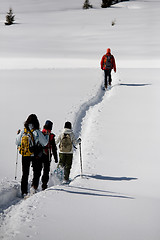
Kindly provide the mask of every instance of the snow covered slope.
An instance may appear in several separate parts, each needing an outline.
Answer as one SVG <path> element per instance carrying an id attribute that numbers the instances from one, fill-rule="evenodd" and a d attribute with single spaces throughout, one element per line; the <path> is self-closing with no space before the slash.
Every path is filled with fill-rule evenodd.
<path id="1" fill-rule="evenodd" d="M 94 8 L 86 11 L 82 10 L 83 1 L 73 0 L 66 1 L 16 0 L 1 0 L 0 19 L 1 36 L 0 41 L 0 76 L 1 92 L 0 99 L 1 119 L 1 150 L 0 159 L 1 163 L 0 176 L 0 208 L 1 212 L 0 227 L 0 239 L 10 239 L 23 240 L 28 239 L 41 240 L 45 238 L 49 240 L 80 239 L 142 240 L 160 240 L 159 222 L 160 210 L 159 204 L 160 196 L 158 189 L 160 181 L 159 170 L 159 146 L 160 126 L 159 93 L 160 89 L 159 78 L 160 35 L 158 31 L 160 22 L 159 12 L 160 8 L 160 1 L 129 1 L 117 4 L 108 9 L 100 9 L 101 1 L 96 0 L 90 1 Z M 69 186 L 56 185 L 52 175 L 50 179 L 50 186 L 47 190 L 42 192 L 39 185 L 39 193 L 23 201 L 20 196 L 21 161 L 18 157 L 17 181 L 14 181 L 17 150 L 14 143 L 17 129 L 23 127 L 23 122 L 30 113 L 36 113 L 40 121 L 42 127 L 46 119 L 51 119 L 54 123 L 54 132 L 58 135 L 66 120 L 72 121 L 76 135 L 82 137 L 83 179 L 80 175 L 79 148 L 75 152 L 71 176 L 73 180 Z M 116 74 L 113 73 L 113 88 L 105 93 L 101 88 L 103 76 L 99 63 L 102 56 L 109 46 L 116 59 L 118 70 Z M 9 27 L 4 25 L 5 15 L 11 5 L 16 16 L 16 24 Z M 112 20 L 116 20 L 115 26 L 111 26 Z M 56 166 L 52 161 L 52 172 Z"/>

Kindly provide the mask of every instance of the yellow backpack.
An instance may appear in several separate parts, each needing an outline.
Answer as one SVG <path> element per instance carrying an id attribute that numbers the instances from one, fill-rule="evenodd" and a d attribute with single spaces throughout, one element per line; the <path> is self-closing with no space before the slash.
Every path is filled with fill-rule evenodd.
<path id="1" fill-rule="evenodd" d="M 21 144 L 19 148 L 19 151 L 22 156 L 31 156 L 33 153 L 32 149 L 31 151 L 31 146 L 33 147 L 35 144 L 33 134 L 34 129 L 33 129 L 30 131 L 29 131 L 25 128 L 24 127 L 24 132 L 21 138 Z"/>

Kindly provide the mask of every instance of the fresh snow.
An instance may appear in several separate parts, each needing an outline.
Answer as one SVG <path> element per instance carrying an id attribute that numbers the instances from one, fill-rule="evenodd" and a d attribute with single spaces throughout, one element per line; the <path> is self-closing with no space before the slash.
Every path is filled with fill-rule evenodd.
<path id="1" fill-rule="evenodd" d="M 159 152 L 160 120 L 159 96 L 160 86 L 159 80 L 160 70 L 160 35 L 158 31 L 160 24 L 160 2 L 148 0 L 128 1 L 117 4 L 107 9 L 100 9 L 101 0 L 90 1 L 94 8 L 87 10 L 82 10 L 83 0 L 1 0 L 0 19 L 1 36 L 0 41 L 0 77 L 1 89 L 0 102 L 1 116 L 0 120 L 1 128 L 0 208 L 0 239 L 9 240 L 15 239 L 20 240 L 30 239 L 37 240 L 92 239 L 129 240 L 160 240 L 159 224 L 160 212 L 159 202 L 160 198 L 159 186 L 160 180 L 160 156 Z M 16 133 L 19 128 L 23 129 L 23 123 L 31 112 L 37 114 L 42 128 L 45 120 L 49 119 L 54 122 L 53 132 L 58 136 L 67 120 L 72 122 L 76 137 L 82 137 L 82 147 L 83 177 L 80 176 L 80 169 L 79 146 L 75 152 L 73 164 L 70 177 L 73 181 L 68 185 L 61 185 L 53 175 L 56 165 L 52 160 L 49 188 L 42 192 L 40 183 L 39 192 L 25 200 L 20 197 L 21 163 L 21 156 L 19 155 L 16 169 L 17 150 L 15 144 Z M 100 68 L 100 61 L 108 46 L 112 49 L 117 65 L 117 73 L 112 73 L 113 82 L 111 90 L 107 91 L 102 90 L 103 74 Z M 11 26 L 4 26 L 5 16 L 11 6 L 15 15 L 15 24 Z M 111 26 L 113 19 L 116 24 Z M 33 175 L 30 171 L 30 181 Z"/>

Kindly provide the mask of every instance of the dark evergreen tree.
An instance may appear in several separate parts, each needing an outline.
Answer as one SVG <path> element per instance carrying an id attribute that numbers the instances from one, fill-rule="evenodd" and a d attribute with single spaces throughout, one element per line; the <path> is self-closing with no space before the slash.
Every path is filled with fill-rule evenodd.
<path id="1" fill-rule="evenodd" d="M 102 3 L 101 7 L 104 8 L 110 7 L 112 4 L 112 0 L 102 0 Z"/>
<path id="2" fill-rule="evenodd" d="M 83 7 L 83 9 L 87 9 L 92 8 L 92 6 L 89 1 L 90 0 L 85 0 Z"/>
<path id="3" fill-rule="evenodd" d="M 130 1 L 128 0 L 102 0 L 102 2 L 101 7 L 104 8 L 110 7 L 111 5 L 121 2 L 126 1 Z"/>
<path id="4" fill-rule="evenodd" d="M 11 9 L 10 7 L 9 11 L 6 16 L 6 20 L 5 25 L 9 25 L 13 24 L 15 20 L 14 21 L 15 15 L 13 15 L 12 7 Z"/>

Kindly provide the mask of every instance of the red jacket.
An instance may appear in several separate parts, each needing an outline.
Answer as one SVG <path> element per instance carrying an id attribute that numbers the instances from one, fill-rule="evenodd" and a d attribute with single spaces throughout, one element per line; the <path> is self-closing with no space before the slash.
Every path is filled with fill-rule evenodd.
<path id="1" fill-rule="evenodd" d="M 112 70 L 113 68 L 116 73 L 116 65 L 114 56 L 109 53 L 107 53 L 102 57 L 101 62 L 101 69 L 104 70 L 105 70 L 103 66 L 104 66 L 104 60 L 106 55 L 109 56 L 111 56 L 111 58 Z"/>
<path id="2" fill-rule="evenodd" d="M 52 152 L 53 155 L 56 163 L 58 162 L 57 149 L 55 141 L 55 135 L 52 133 L 50 133 L 49 136 L 49 142 L 44 148 L 44 153 L 47 155 L 49 155 L 49 151 L 50 153 L 50 157 Z M 48 134 L 46 131 L 46 129 L 43 129 L 42 132 L 44 135 Z"/>

